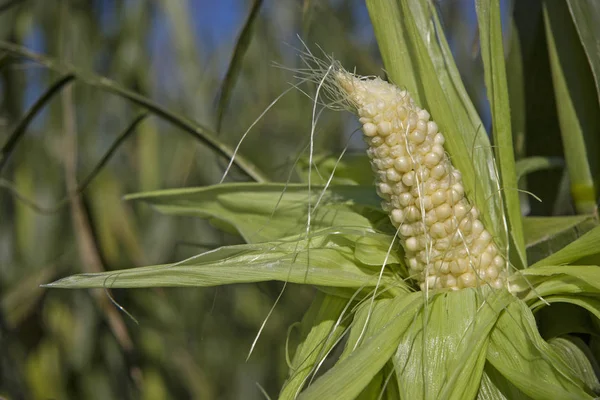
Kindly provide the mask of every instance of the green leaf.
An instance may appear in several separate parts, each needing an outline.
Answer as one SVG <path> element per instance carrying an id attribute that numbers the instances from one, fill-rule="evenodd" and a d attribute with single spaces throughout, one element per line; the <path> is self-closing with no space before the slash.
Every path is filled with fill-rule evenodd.
<path id="1" fill-rule="evenodd" d="M 252 36 L 252 28 L 260 10 L 263 0 L 254 0 L 250 10 L 235 44 L 232 56 L 228 66 L 226 74 L 220 89 L 217 110 L 217 132 L 220 132 L 224 113 L 229 101 L 230 96 L 242 66 L 242 61 L 245 53 L 250 43 Z"/>
<path id="2" fill-rule="evenodd" d="M 298 345 L 291 365 L 289 377 L 284 384 L 278 399 L 294 399 L 314 372 L 314 368 L 328 353 L 337 342 L 350 322 L 349 313 L 343 316 L 343 311 L 348 305 L 348 300 L 334 296 L 318 293 L 304 316 L 300 325 L 301 341 Z"/>
<path id="3" fill-rule="evenodd" d="M 419 291 L 401 296 L 397 296 L 393 300 L 386 302 L 384 307 L 380 309 L 383 324 L 381 329 L 364 340 L 361 345 L 346 358 L 339 362 L 299 396 L 300 400 L 313 399 L 348 399 L 356 397 L 371 381 L 374 376 L 380 371 L 395 351 L 402 335 L 410 326 L 418 310 L 423 304 L 423 295 Z"/>
<path id="4" fill-rule="evenodd" d="M 582 47 L 576 30 L 571 19 L 565 17 L 570 12 L 565 1 L 543 1 L 543 11 L 550 62 L 554 87 L 557 101 L 556 101 L 567 169 L 570 178 L 571 192 L 576 209 L 578 213 L 592 213 L 596 206 L 596 194 L 590 164 L 588 160 L 588 148 L 594 150 L 598 144 L 596 140 L 592 143 L 586 143 L 586 136 L 592 137 L 592 133 L 597 132 L 600 127 L 598 120 L 599 109 L 598 104 L 598 97 L 591 84 L 592 76 L 589 65 Z M 596 157 L 597 152 L 590 155 Z"/>
<path id="5" fill-rule="evenodd" d="M 517 181 L 529 174 L 535 172 L 555 168 L 559 168 L 564 166 L 563 160 L 557 157 L 548 157 L 534 156 L 521 159 L 517 161 L 515 166 Z M 527 240 L 527 236 L 525 233 L 525 237 Z"/>
<path id="6" fill-rule="evenodd" d="M 524 228 L 529 262 L 534 263 L 539 261 L 544 258 L 549 256 L 573 242 L 590 230 L 598 225 L 598 221 L 595 217 L 587 215 L 579 216 L 536 217 L 524 217 Z"/>
<path id="7" fill-rule="evenodd" d="M 587 296 L 582 296 L 570 295 L 568 296 L 545 296 L 543 301 L 540 300 L 530 306 L 536 317 L 540 334 L 546 339 L 550 339 L 567 334 L 578 333 L 598 335 L 593 319 L 600 317 L 600 299 Z M 591 308 L 593 312 L 587 311 Z M 546 307 L 546 303 L 551 304 Z M 592 312 L 595 313 L 595 318 Z"/>
<path id="8" fill-rule="evenodd" d="M 591 353 L 588 347 L 580 338 L 573 336 L 566 336 L 552 339 L 548 342 L 561 357 L 576 373 L 576 375 L 582 379 L 590 389 L 597 393 L 600 392 L 600 384 L 594 367 L 590 361 Z"/>
<path id="9" fill-rule="evenodd" d="M 495 157 L 502 190 L 501 194 L 508 232 L 512 241 L 510 248 L 515 249 L 516 253 L 511 252 L 510 259 L 513 264 L 520 269 L 527 266 L 523 228 L 517 182 L 509 100 L 505 63 L 505 55 L 503 45 L 502 27 L 500 13 L 500 2 L 489 0 L 476 0 L 476 6 L 478 19 L 480 43 L 488 98 L 491 107 Z"/>
<path id="10" fill-rule="evenodd" d="M 372 221 L 365 217 L 365 207 L 379 209 L 379 201 L 372 187 L 356 186 L 330 186 L 325 192 L 321 186 L 313 186 L 310 191 L 305 184 L 261 184 L 244 183 L 240 184 L 221 184 L 208 187 L 166 190 L 129 195 L 126 200 L 143 200 L 165 214 L 219 219 L 236 228 L 245 240 L 250 243 L 279 239 L 279 238 L 306 232 L 308 205 L 311 204 L 311 230 L 332 227 L 372 228 L 379 225 L 381 221 L 390 226 L 389 221 L 382 211 L 375 213 Z"/>
<path id="11" fill-rule="evenodd" d="M 600 54 L 598 51 L 600 44 L 600 26 L 597 21 L 600 20 L 600 6 L 598 2 L 594 0 L 566 0 L 571 15 L 585 53 L 594 78 L 599 102 L 600 100 Z"/>
<path id="12" fill-rule="evenodd" d="M 510 304 L 500 317 L 490 337 L 487 359 L 503 376 L 524 393 L 533 399 L 576 400 L 593 399 L 584 389 L 584 385 L 551 347 L 542 339 L 537 330 L 535 320 L 528 307 L 521 300 Z"/>
<path id="13" fill-rule="evenodd" d="M 310 169 L 311 173 L 311 183 L 318 185 L 326 185 L 332 175 L 331 184 L 336 185 L 346 185 L 355 184 L 367 186 L 372 186 L 374 179 L 369 158 L 365 153 L 359 154 L 347 154 L 342 158 L 324 155 L 320 156 L 316 155 L 313 156 L 313 168 Z M 296 170 L 303 182 L 308 182 L 309 164 L 308 166 L 309 157 L 307 156 L 299 159 L 296 165 Z"/>
<path id="14" fill-rule="evenodd" d="M 532 265 L 532 267 L 548 266 L 553 265 L 569 264 L 574 263 L 581 259 L 585 258 L 592 263 L 600 264 L 600 259 L 597 258 L 600 254 L 600 248 L 597 243 L 600 243 L 600 226 L 597 226 L 585 234 L 575 241 L 571 243 L 549 256 Z"/>
<path id="15" fill-rule="evenodd" d="M 472 288 L 460 291 L 441 293 L 432 298 L 415 319 L 411 326 L 403 335 L 394 358 L 398 382 L 402 398 L 411 399 L 473 399 L 478 391 L 485 360 L 489 333 L 504 307 L 514 299 L 507 291 L 487 292 L 482 299 L 480 292 Z"/>
<path id="16" fill-rule="evenodd" d="M 421 83 L 416 62 L 408 33 L 404 25 L 400 22 L 404 18 L 400 7 L 399 2 L 376 0 L 367 0 L 366 3 L 372 23 L 380 52 L 383 59 L 384 64 L 392 82 L 407 89 L 418 104 L 423 104 L 423 100 L 421 96 Z"/>
<path id="17" fill-rule="evenodd" d="M 67 277 L 45 286 L 57 288 L 123 288 L 189 286 L 203 287 L 229 284 L 277 280 L 296 283 L 338 287 L 352 287 L 375 286 L 378 281 L 379 269 L 367 266 L 356 261 L 354 257 L 354 246 L 357 236 L 349 236 L 330 231 L 323 231 L 308 240 L 296 237 L 285 240 L 256 244 L 250 244 L 222 247 L 174 264 L 142 267 L 94 274 L 80 274 Z M 391 294 L 409 291 L 409 287 L 394 273 L 390 266 L 382 273 L 381 286 L 390 289 Z"/>
<path id="18" fill-rule="evenodd" d="M 148 98 L 124 88 L 118 83 L 106 78 L 87 71 L 80 70 L 71 65 L 63 63 L 58 60 L 32 52 L 18 45 L 4 41 L 0 41 L 0 49 L 14 56 L 26 58 L 57 72 L 71 74 L 78 80 L 90 86 L 116 95 L 144 108 L 168 122 L 181 129 L 219 154 L 229 159 L 234 155 L 234 149 L 218 138 L 216 134 L 206 127 L 172 111 L 166 109 Z M 237 154 L 234 163 L 249 177 L 258 182 L 268 182 L 269 178 L 241 154 Z"/>
<path id="19" fill-rule="evenodd" d="M 531 398 L 523 393 L 501 374 L 488 362 L 486 362 L 479 392 L 476 400 L 530 400 Z"/>

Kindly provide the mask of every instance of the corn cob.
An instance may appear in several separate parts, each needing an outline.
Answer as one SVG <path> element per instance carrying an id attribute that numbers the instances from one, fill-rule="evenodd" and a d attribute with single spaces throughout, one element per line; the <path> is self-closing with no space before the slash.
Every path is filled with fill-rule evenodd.
<path id="1" fill-rule="evenodd" d="M 445 139 L 428 112 L 416 106 L 410 95 L 405 91 L 378 78 L 363 78 L 350 73 L 334 63 L 328 71 L 333 77 L 326 88 L 330 96 L 343 97 L 343 103 L 357 113 L 369 148 L 367 152 L 376 176 L 377 193 L 382 199 L 382 207 L 389 215 L 404 248 L 409 272 L 423 290 L 438 288 L 458 289 L 486 285 L 496 288 L 504 287 L 506 261 L 500 254 L 497 246 L 479 218 L 478 210 L 467 200 L 459 171 L 453 167 L 443 147 Z"/>

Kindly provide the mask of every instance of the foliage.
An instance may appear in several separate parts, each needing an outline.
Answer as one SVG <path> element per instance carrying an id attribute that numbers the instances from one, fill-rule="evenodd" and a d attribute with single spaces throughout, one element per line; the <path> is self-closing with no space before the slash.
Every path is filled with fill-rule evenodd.
<path id="1" fill-rule="evenodd" d="M 76 374 L 79 395 L 114 397 L 120 381 L 131 375 L 128 391 L 159 398 L 191 393 L 205 398 L 236 395 L 197 361 L 212 358 L 222 371 L 244 349 L 271 362 L 260 373 L 281 378 L 284 355 L 267 342 L 286 339 L 281 328 L 312 302 L 297 331 L 290 334 L 289 371 L 279 398 L 583 399 L 597 396 L 600 304 L 600 235 L 595 206 L 599 177 L 596 161 L 598 128 L 593 117 L 600 95 L 591 42 L 599 40 L 589 19 L 600 20 L 600 9 L 591 1 L 549 0 L 539 3 L 539 36 L 519 20 L 519 5 L 510 24 L 521 34 L 512 38 L 523 50 L 529 33 L 532 58 L 505 56 L 499 1 L 476 1 L 483 74 L 491 111 L 491 126 L 486 128 L 462 80 L 432 1 L 366 1 L 388 77 L 408 89 L 432 115 L 448 139 L 446 149 L 463 174 L 466 188 L 514 268 L 508 289 L 493 291 L 485 288 L 425 293 L 417 291 L 407 272 L 395 232 L 360 167 L 366 165 L 365 156 L 330 156 L 325 153 L 344 123 L 337 115 L 320 117 L 319 125 L 331 135 L 309 144 L 314 153 L 299 160 L 292 183 L 275 167 L 287 152 L 304 147 L 313 105 L 285 99 L 278 105 L 284 118 L 264 118 L 239 155 L 229 132 L 252 125 L 240 111 L 253 94 L 233 91 L 230 77 L 224 85 L 229 102 L 219 134 L 89 71 L 89 53 L 79 54 L 72 64 L 48 57 L 41 58 L 12 43 L 0 42 L 7 63 L 28 57 L 76 82 L 75 93 L 91 102 L 76 113 L 87 125 L 111 125 L 88 90 L 117 94 L 106 112 L 126 120 L 134 104 L 157 116 L 132 125 L 144 135 L 133 150 L 141 163 L 138 176 L 128 181 L 120 172 L 126 163 L 100 173 L 84 198 L 107 271 L 87 267 L 84 245 L 80 262 L 73 256 L 42 269 L 58 243 L 49 226 L 39 233 L 43 247 L 31 238 L 35 220 L 41 218 L 14 196 L 30 198 L 46 189 L 37 174 L 58 176 L 58 162 L 44 146 L 22 139 L 28 116 L 4 106 L 15 123 L 1 162 L 13 151 L 11 194 L 4 199 L 17 209 L 13 221 L 23 272 L 12 269 L 4 274 L 13 282 L 28 277 L 2 297 L 3 316 L 12 331 L 25 329 L 27 322 L 44 331 L 30 340 L 9 338 L 18 347 L 2 360 L 4 366 L 30 345 L 36 350 L 26 359 L 26 384 L 14 378 L 4 391 L 27 387 L 33 397 L 67 397 L 67 378 Z M 206 289 L 183 292 L 160 288 L 281 281 L 285 290 L 276 295 L 281 285 L 260 286 L 276 299 L 276 308 L 254 286 L 224 287 L 219 308 L 240 308 L 234 316 L 218 315 L 236 326 L 219 325 L 207 343 L 197 342 L 203 331 L 198 309 L 209 310 L 210 298 Z M 258 91 L 260 71 L 252 57 L 252 46 L 271 46 L 258 30 L 243 29 L 253 40 L 238 40 L 231 74 L 239 74 L 237 87 Z M 526 175 L 528 189 L 552 176 L 538 195 L 559 211 L 570 207 L 581 215 L 522 217 L 517 181 Z M 557 100 L 551 109 L 534 110 L 541 100 L 529 86 L 529 75 L 515 76 L 505 71 L 528 71 L 532 64 L 545 64 Z M 548 125 L 535 123 L 541 119 L 558 121 L 564 142 L 560 153 L 568 170 L 556 174 L 556 154 L 532 152 L 551 140 L 542 136 Z M 177 237 L 210 239 L 213 249 L 171 264 L 166 260 Z M 153 290 L 117 292 L 117 300 L 140 320 L 140 328 L 120 330 L 124 320 L 107 309 L 102 290 L 125 287 Z M 164 120 L 186 130 L 207 146 L 195 151 L 185 139 L 167 139 L 178 151 L 167 155 L 158 152 L 168 141 L 157 134 Z M 188 168 L 176 169 L 172 179 L 165 172 L 173 161 L 184 163 L 203 158 L 214 161 L 194 170 L 197 188 L 154 190 L 184 180 Z M 239 160 L 234 171 L 260 183 L 218 183 L 223 160 L 212 156 L 215 152 Z M 126 80 L 146 91 L 150 86 L 144 64 L 115 66 Z M 332 18 L 333 13 L 306 1 L 304 29 L 321 29 L 314 19 Z M 181 233 L 182 220 L 156 217 L 144 204 L 170 216 L 200 217 L 212 223 Z M 324 40 L 322 48 L 334 48 L 343 62 L 365 66 L 363 54 Z M 179 23 L 174 40 L 182 46 L 182 68 L 189 68 L 190 35 Z M 41 291 L 36 285 L 69 274 L 44 288 L 96 288 L 92 298 L 81 291 Z M 6 100 L 18 94 L 13 69 L 4 68 Z M 259 331 L 256 342 L 230 345 L 237 330 Z M 270 95 L 285 81 L 283 71 L 262 82 Z M 159 2 L 170 19 L 183 14 L 177 2 Z M 56 138 L 60 119 L 51 114 L 47 137 Z M 46 157 L 48 166 L 41 172 L 33 167 L 36 154 Z M 130 188 L 144 190 L 122 203 L 115 200 Z M 144 36 L 122 35 L 117 50 Z M 138 13 L 126 14 L 147 22 L 147 6 L 138 6 Z M 316 286 L 316 296 L 287 283 Z M 524 142 L 532 159 L 512 150 Z M 203 90 L 184 86 L 183 99 Z M 194 113 L 194 102 L 183 102 L 183 110 Z M 526 95 L 524 104 L 514 92 L 517 85 Z M 155 265 L 122 270 L 127 263 Z M 34 310 L 41 310 L 45 322 L 34 321 Z M 32 150 L 19 152 L 15 137 Z M 273 393 L 279 383 L 271 379 L 266 392 Z M 572 18 L 554 19 L 561 8 Z M 80 237 L 82 224 L 67 235 Z M 248 50 L 242 69 L 238 53 Z M 518 121 L 526 121 L 527 130 L 517 131 Z M 70 100 L 61 93 L 64 112 Z M 55 213 L 53 224 L 65 230 Z M 63 112 L 62 123 L 75 116 Z M 217 116 L 225 108 L 221 99 Z"/>

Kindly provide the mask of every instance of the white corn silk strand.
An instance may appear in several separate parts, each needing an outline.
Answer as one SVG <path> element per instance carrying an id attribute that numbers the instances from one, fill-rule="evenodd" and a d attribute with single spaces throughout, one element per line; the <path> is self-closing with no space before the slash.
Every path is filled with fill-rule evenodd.
<path id="1" fill-rule="evenodd" d="M 457 289 L 487 285 L 496 288 L 504 287 L 506 262 L 499 252 L 497 246 L 479 218 L 478 210 L 470 204 L 465 195 L 460 172 L 454 168 L 444 150 L 444 137 L 427 111 L 416 106 L 407 92 L 378 78 L 363 78 L 347 72 L 337 65 L 330 88 L 335 93 L 345 97 L 343 101 L 358 113 L 368 147 L 367 151 L 376 179 L 377 194 L 382 198 L 382 207 L 390 216 L 391 221 L 396 228 L 404 248 L 410 274 L 419 284 L 422 290 L 441 288 Z"/>

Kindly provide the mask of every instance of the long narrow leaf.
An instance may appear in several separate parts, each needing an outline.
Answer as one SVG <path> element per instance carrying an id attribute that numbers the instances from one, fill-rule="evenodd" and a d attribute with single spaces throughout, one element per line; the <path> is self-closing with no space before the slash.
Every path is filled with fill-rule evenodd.
<path id="1" fill-rule="evenodd" d="M 517 182 L 509 101 L 500 13 L 500 5 L 499 1 L 483 0 L 476 0 L 476 6 L 478 18 L 481 50 L 488 98 L 490 103 L 496 159 L 502 191 L 501 196 L 504 200 L 504 208 L 508 232 L 512 241 L 511 246 L 516 246 L 515 251 L 510 253 L 512 263 L 519 268 L 523 268 L 527 266 L 523 229 Z"/>

